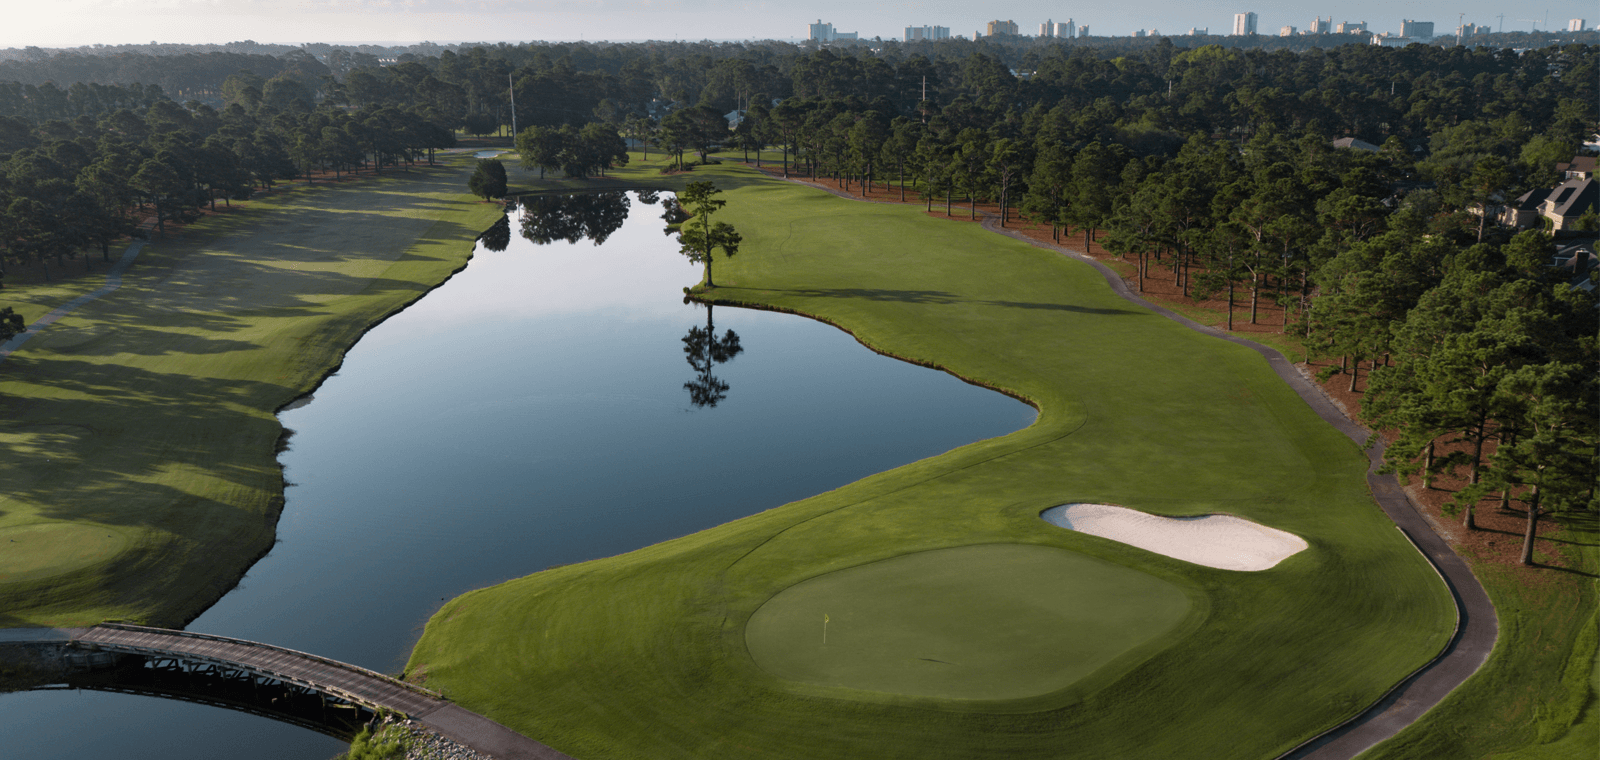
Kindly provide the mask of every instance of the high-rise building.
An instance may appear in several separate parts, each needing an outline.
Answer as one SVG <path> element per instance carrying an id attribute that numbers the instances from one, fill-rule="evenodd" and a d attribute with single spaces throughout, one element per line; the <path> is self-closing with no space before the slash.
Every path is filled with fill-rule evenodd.
<path id="1" fill-rule="evenodd" d="M 1428 40 L 1434 37 L 1434 22 L 1421 22 L 1410 20 L 1403 20 L 1400 36 L 1416 40 Z"/>
<path id="2" fill-rule="evenodd" d="M 1258 17 L 1256 13 L 1252 12 L 1234 14 L 1233 29 L 1232 36 L 1245 36 L 1257 34 L 1257 25 Z"/>
<path id="3" fill-rule="evenodd" d="M 1146 30 L 1141 29 L 1135 31 L 1133 36 L 1136 38 L 1143 38 L 1147 36 Z"/>
<path id="4" fill-rule="evenodd" d="M 816 42 L 832 42 L 858 39 L 858 32 L 837 32 L 831 23 L 824 23 L 819 19 L 817 23 L 810 24 L 808 40 Z"/>
<path id="5" fill-rule="evenodd" d="M 987 23 L 987 36 L 991 37 L 1004 35 L 1015 36 L 1019 34 L 1018 27 L 1015 22 L 1010 20 L 1004 21 L 995 20 Z"/>
<path id="6" fill-rule="evenodd" d="M 950 38 L 950 31 L 948 27 L 934 26 L 909 26 L 904 28 L 904 42 L 945 40 Z"/>
<path id="7" fill-rule="evenodd" d="M 1331 15 L 1327 20 L 1323 20 L 1319 15 L 1307 30 L 1307 34 L 1329 34 L 1332 26 Z"/>
<path id="8" fill-rule="evenodd" d="M 1340 34 L 1352 34 L 1367 31 L 1367 22 L 1363 21 L 1359 22 L 1350 22 L 1346 21 L 1339 24 L 1335 29 L 1335 33 Z"/>
<path id="9" fill-rule="evenodd" d="M 1292 26 L 1283 26 L 1280 30 L 1279 37 L 1287 37 L 1294 36 L 1298 31 L 1296 27 Z"/>
<path id="10" fill-rule="evenodd" d="M 1586 26 L 1586 19 L 1570 19 L 1568 23 L 1567 32 L 1580 32 L 1584 30 Z"/>
<path id="11" fill-rule="evenodd" d="M 1090 28 L 1087 24 L 1078 28 L 1078 32 L 1077 36 L 1080 38 L 1086 38 L 1090 36 L 1089 32 Z"/>
<path id="12" fill-rule="evenodd" d="M 1188 36 L 1209 36 L 1209 27 L 1205 28 L 1191 28 L 1188 32 Z"/>
<path id="13" fill-rule="evenodd" d="M 1076 36 L 1077 32 L 1077 27 L 1072 19 L 1069 19 L 1065 22 L 1056 22 L 1053 35 L 1055 38 L 1070 39 Z"/>

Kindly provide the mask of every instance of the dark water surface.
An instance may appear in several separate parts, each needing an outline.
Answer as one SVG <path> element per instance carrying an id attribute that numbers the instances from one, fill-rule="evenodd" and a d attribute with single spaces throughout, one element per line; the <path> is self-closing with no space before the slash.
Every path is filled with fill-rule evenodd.
<path id="1" fill-rule="evenodd" d="M 680 290 L 700 275 L 662 231 L 661 207 L 612 193 L 540 208 L 488 235 L 465 272 L 363 337 L 311 402 L 280 415 L 295 434 L 283 459 L 291 482 L 275 548 L 232 592 L 188 627 L 192 630 L 265 641 L 397 674 L 428 616 L 448 597 L 555 565 L 614 555 L 784 504 L 982 438 L 1006 434 L 1033 422 L 1032 408 L 942 373 L 878 356 L 832 327 L 797 316 L 683 304 Z M 259 717 L 149 697 L 70 691 L 0 695 L 0 758 L 327 758 L 343 749 L 339 741 Z"/>

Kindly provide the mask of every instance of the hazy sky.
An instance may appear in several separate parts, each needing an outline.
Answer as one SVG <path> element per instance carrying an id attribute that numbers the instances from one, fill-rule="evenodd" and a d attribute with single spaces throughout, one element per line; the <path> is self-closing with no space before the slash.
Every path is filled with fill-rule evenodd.
<path id="1" fill-rule="evenodd" d="M 1213 35 L 1229 33 L 1234 12 L 1258 12 L 1260 33 L 1273 35 L 1285 24 L 1305 29 L 1315 15 L 1334 16 L 1334 22 L 1367 20 L 1370 30 L 1398 32 L 1402 17 L 1433 22 L 1439 34 L 1454 30 L 1460 11 L 1467 14 L 1465 21 L 1507 30 L 1530 30 L 1537 15 L 1539 29 L 1565 29 L 1568 18 L 1586 17 L 1591 28 L 1600 18 L 1594 0 L 1548 0 L 1534 9 L 1482 0 L 1352 0 L 1312 5 L 1275 0 L 1270 2 L 1143 0 L 1111 4 L 992 0 L 988 2 L 816 0 L 809 2 L 753 0 L 52 0 L 8 0 L 0 29 L 0 47 L 67 47 L 99 43 L 218 43 L 248 39 L 260 42 L 361 42 L 696 39 L 804 38 L 808 23 L 823 20 L 864 37 L 898 38 L 906 25 L 940 25 L 968 37 L 992 18 L 1015 20 L 1024 34 L 1034 34 L 1045 18 L 1091 25 L 1092 34 L 1120 36 L 1151 27 L 1171 35 L 1194 27 L 1208 28 Z"/>

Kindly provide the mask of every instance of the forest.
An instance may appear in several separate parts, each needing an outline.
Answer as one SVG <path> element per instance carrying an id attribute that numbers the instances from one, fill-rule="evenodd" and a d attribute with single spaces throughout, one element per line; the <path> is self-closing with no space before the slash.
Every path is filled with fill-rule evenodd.
<path id="1" fill-rule="evenodd" d="M 148 218 L 155 226 L 317 171 L 382 170 L 454 145 L 458 134 L 488 135 L 514 125 L 526 165 L 585 177 L 627 160 L 621 141 L 674 154 L 678 171 L 721 150 L 781 154 L 781 169 L 841 184 L 898 187 L 927 204 L 994 201 L 1002 218 L 1050 225 L 1058 237 L 1081 235 L 1137 262 L 1137 282 L 1164 277 L 1192 298 L 1225 298 L 1281 306 L 1281 331 L 1298 335 L 1311 355 L 1339 359 L 1338 372 L 1370 381 L 1363 412 L 1374 423 L 1401 431 L 1388 464 L 1423 476 L 1460 470 L 1470 482 L 1454 502 L 1469 527 L 1474 504 L 1491 495 L 1528 504 L 1527 563 L 1539 516 L 1553 510 L 1595 510 L 1599 436 L 1595 282 L 1581 264 L 1559 267 L 1557 242 L 1592 239 L 1600 221 L 1593 209 L 1561 230 L 1503 228 L 1494 217 L 1513 197 L 1557 185 L 1597 128 L 1600 46 L 1576 43 L 1540 48 L 1351 45 L 1304 50 L 1181 45 L 1163 37 L 1133 46 L 966 42 L 820 48 L 777 43 L 504 44 L 408 55 L 388 66 L 367 52 L 294 50 L 280 55 L 214 50 L 166 57 L 129 53 L 111 59 L 144 81 L 116 83 L 96 72 L 95 56 L 47 58 L 58 80 L 0 82 L 0 268 L 90 266 Z"/>

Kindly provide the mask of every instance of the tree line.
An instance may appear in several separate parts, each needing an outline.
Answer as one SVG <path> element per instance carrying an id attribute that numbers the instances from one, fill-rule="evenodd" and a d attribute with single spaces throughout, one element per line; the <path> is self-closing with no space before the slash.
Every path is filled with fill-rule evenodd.
<path id="1" fill-rule="evenodd" d="M 455 128 L 487 134 L 516 119 L 518 148 L 528 164 L 584 177 L 624 160 L 622 136 L 673 154 L 680 169 L 687 150 L 778 148 L 784 168 L 844 184 L 891 185 L 951 212 L 959 200 L 975 218 L 979 200 L 997 204 L 1002 225 L 1020 216 L 1052 226 L 1056 235 L 1081 234 L 1136 262 L 1138 284 L 1159 276 L 1193 298 L 1219 297 L 1248 304 L 1252 322 L 1276 305 L 1281 324 L 1323 355 L 1339 357 L 1352 382 L 1369 373 L 1374 416 L 1417 407 L 1427 393 L 1389 390 L 1406 371 L 1416 344 L 1402 332 L 1413 312 L 1465 262 L 1496 269 L 1515 292 L 1543 288 L 1520 305 L 1571 331 L 1585 292 L 1534 276 L 1533 258 L 1550 253 L 1548 238 L 1515 238 L 1470 211 L 1555 181 L 1554 164 L 1572 157 L 1596 124 L 1591 105 L 1600 100 L 1600 46 L 1577 45 L 1518 51 L 1481 48 L 1347 46 L 1301 52 L 1207 46 L 1187 49 L 1163 38 L 1113 56 L 1095 46 L 1004 42 L 812 49 L 777 43 L 479 46 L 313 81 L 239 70 L 221 82 L 221 110 L 193 101 L 180 105 L 147 86 L 23 90 L 0 125 L 0 144 L 7 145 L 5 260 L 38 262 L 125 232 L 134 207 L 153 208 L 156 221 L 313 168 L 382 167 L 449 143 Z M 1541 440 L 1518 414 L 1532 403 L 1497 403 L 1466 440 L 1481 455 L 1428 457 L 1409 440 L 1395 447 L 1396 466 L 1469 467 L 1473 486 L 1489 483 L 1556 507 L 1593 499 L 1593 489 L 1550 470 L 1537 478 L 1501 460 Z M 1593 426 L 1581 381 L 1565 389 L 1564 446 L 1593 467 Z M 1539 349 L 1552 361 L 1594 369 L 1594 345 L 1580 338 Z M 1336 137 L 1355 137 L 1379 147 L 1375 151 L 1336 149 Z M 735 109 L 744 117 L 732 132 L 722 115 Z"/>
<path id="2" fill-rule="evenodd" d="M 1017 92 L 1057 87 L 1048 76 L 1017 82 L 992 62 L 971 61 L 970 82 L 986 67 L 994 88 L 899 114 L 885 98 L 791 98 L 773 108 L 753 107 L 739 130 L 783 149 L 784 170 L 918 196 L 928 204 L 962 202 L 976 219 L 979 200 L 995 203 L 1002 225 L 1019 216 L 1052 226 L 1055 236 L 1080 233 L 1135 261 L 1138 285 L 1159 276 L 1194 299 L 1226 298 L 1230 330 L 1237 300 L 1256 324 L 1266 303 L 1280 309 L 1280 330 L 1298 335 L 1313 355 L 1338 358 L 1353 391 L 1360 376 L 1370 376 L 1363 412 L 1375 423 L 1403 431 L 1389 453 L 1389 467 L 1431 477 L 1443 470 L 1465 469 L 1469 483 L 1453 500 L 1470 528 L 1473 505 L 1491 491 L 1529 505 L 1524 560 L 1530 561 L 1537 518 L 1548 509 L 1595 509 L 1600 427 L 1597 399 L 1596 300 L 1584 273 L 1557 269 L 1553 241 L 1545 232 L 1502 230 L 1477 211 L 1524 191 L 1557 183 L 1556 163 L 1572 158 L 1597 124 L 1579 98 L 1593 93 L 1597 49 L 1588 47 L 1521 55 L 1419 50 L 1360 52 L 1370 71 L 1408 80 L 1408 88 L 1366 97 L 1360 121 L 1344 121 L 1340 100 L 1323 88 L 1328 66 L 1301 91 L 1261 87 L 1273 70 L 1247 67 L 1249 55 L 1217 48 L 1178 53 L 1164 66 L 1172 88 L 1117 97 L 1088 98 L 1106 80 L 1096 78 L 1022 110 L 1013 106 Z M 1333 137 L 1378 126 L 1376 151 L 1335 148 Z M 1135 78 L 1153 70 L 1123 60 L 1113 67 Z M 1465 81 L 1450 59 L 1485 69 Z M 1068 59 L 1062 70 L 1094 70 L 1093 62 Z M 1580 226 L 1600 228 L 1592 209 Z M 1565 78 L 1569 71 L 1583 71 L 1583 83 Z"/>
<path id="3" fill-rule="evenodd" d="M 83 86 L 93 94 L 71 120 L 51 119 L 40 122 L 0 115 L 0 277 L 12 266 L 40 267 L 46 277 L 80 255 L 86 267 L 93 262 L 84 252 L 98 247 L 102 261 L 109 261 L 109 246 L 119 239 L 141 234 L 146 221 L 160 234 L 168 221 L 192 221 L 202 208 L 249 197 L 255 189 L 320 172 L 372 171 L 433 157 L 432 150 L 454 146 L 454 130 L 430 111 L 379 105 L 356 109 L 314 104 L 299 91 L 267 85 L 265 95 L 256 87 L 259 77 L 244 73 L 231 78 L 241 96 L 221 110 L 193 101 L 179 105 L 154 87 Z"/>

